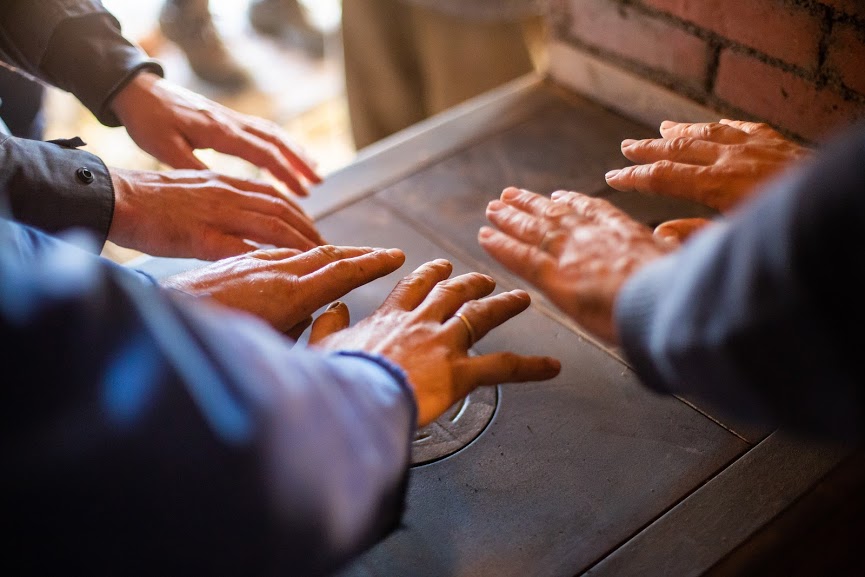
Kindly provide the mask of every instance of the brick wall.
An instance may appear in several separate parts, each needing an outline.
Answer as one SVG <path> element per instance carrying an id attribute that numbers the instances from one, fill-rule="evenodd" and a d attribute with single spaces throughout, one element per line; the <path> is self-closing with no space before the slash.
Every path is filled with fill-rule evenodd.
<path id="1" fill-rule="evenodd" d="M 681 94 L 728 117 L 766 121 L 790 135 L 806 140 L 817 140 L 838 128 L 865 118 L 865 0 L 551 0 L 555 38 Z"/>

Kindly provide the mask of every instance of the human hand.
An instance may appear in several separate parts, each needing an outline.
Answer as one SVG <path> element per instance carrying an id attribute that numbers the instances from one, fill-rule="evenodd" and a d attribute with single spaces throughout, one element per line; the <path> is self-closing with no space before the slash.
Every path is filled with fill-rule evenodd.
<path id="1" fill-rule="evenodd" d="M 267 183 L 231 177 L 207 171 L 184 170 L 157 172 L 110 168 L 115 191 L 115 208 L 108 239 L 117 244 L 156 256 L 193 257 L 205 260 L 214 260 L 255 250 L 245 240 L 282 247 L 306 250 L 324 243 L 312 220 L 301 207 Z"/>
<path id="2" fill-rule="evenodd" d="M 206 165 L 193 154 L 194 150 L 208 148 L 243 159 L 268 171 L 295 193 L 305 197 L 308 193 L 300 178 L 318 184 L 322 179 L 315 173 L 311 162 L 278 126 L 263 119 L 239 113 L 169 82 L 150 72 L 142 72 L 124 87 L 113 100 L 111 106 L 131 137 L 139 147 L 167 165 L 177 169 L 207 169 Z"/>
<path id="3" fill-rule="evenodd" d="M 759 184 L 793 164 L 810 157 L 810 150 L 787 140 L 767 125 L 733 120 L 722 120 L 718 123 L 692 124 L 666 121 L 661 124 L 661 139 L 628 140 L 622 141 L 622 152 L 630 160 L 638 164 L 606 173 L 607 184 L 618 190 L 643 192 L 688 199 L 722 211 L 728 211 L 747 198 Z"/>
<path id="4" fill-rule="evenodd" d="M 489 202 L 486 217 L 501 230 L 484 227 L 479 231 L 479 242 L 486 251 L 510 270 L 536 286 L 567 314 L 592 333 L 611 343 L 618 342 L 613 316 L 614 305 L 620 289 L 630 276 L 641 267 L 671 251 L 673 247 L 655 238 L 649 228 L 635 221 L 608 202 L 573 192 L 555 192 L 551 199 L 523 190 L 508 188 L 501 194 L 501 200 Z"/>
<path id="5" fill-rule="evenodd" d="M 405 255 L 397 249 L 386 250 L 369 248 L 322 246 L 301 254 L 292 249 L 278 249 L 262 250 L 224 260 L 165 279 L 160 284 L 196 296 L 207 296 L 226 306 L 248 312 L 263 319 L 282 332 L 289 332 L 296 339 L 308 324 L 312 313 L 321 307 L 343 296 L 352 290 L 398 269 L 405 262 Z"/>
<path id="6" fill-rule="evenodd" d="M 309 344 L 330 350 L 359 350 L 382 355 L 401 367 L 406 373 L 418 404 L 418 427 L 428 425 L 457 401 L 479 386 L 494 385 L 501 383 L 546 380 L 559 374 L 560 363 L 553 358 L 520 356 L 513 353 L 497 353 L 474 357 L 467 356 L 468 349 L 491 330 L 528 308 L 531 298 L 524 291 L 513 291 L 486 298 L 495 288 L 494 279 L 477 273 L 467 274 L 448 280 L 453 268 L 448 261 L 438 260 L 424 265 L 400 282 L 377 311 L 350 329 L 348 311 L 344 305 L 331 308 L 316 319 L 310 337 Z"/>

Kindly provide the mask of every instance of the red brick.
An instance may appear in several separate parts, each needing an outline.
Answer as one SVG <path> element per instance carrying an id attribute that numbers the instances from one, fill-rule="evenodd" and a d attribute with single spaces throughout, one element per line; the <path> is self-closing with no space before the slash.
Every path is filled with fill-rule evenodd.
<path id="1" fill-rule="evenodd" d="M 860 0 L 822 0 L 822 3 L 842 13 L 865 20 L 865 4 Z"/>
<path id="2" fill-rule="evenodd" d="M 648 67 L 676 75 L 691 85 L 703 87 L 708 69 L 709 49 L 706 42 L 681 29 L 642 14 L 631 8 L 606 0 L 571 0 L 571 11 L 572 19 L 571 34 L 589 44 L 638 62 Z"/>
<path id="3" fill-rule="evenodd" d="M 819 89 L 812 83 L 802 78 L 743 54 L 725 50 L 721 55 L 715 89 L 716 95 L 733 106 L 791 131 L 810 140 L 818 140 L 839 128 L 850 124 L 858 118 L 865 118 L 865 106 L 845 100 L 841 94 L 830 88 Z"/>
<path id="4" fill-rule="evenodd" d="M 809 70 L 813 70 L 817 67 L 819 44 L 822 32 L 820 19 L 805 8 L 789 4 L 783 0 L 742 0 L 733 2 L 728 0 L 643 0 L 644 4 L 666 12 L 728 39 L 755 49 L 768 55 Z"/>
<path id="5" fill-rule="evenodd" d="M 830 72 L 838 75 L 845 85 L 865 95 L 865 31 L 848 24 L 836 23 L 833 29 L 829 44 L 829 48 L 827 60 L 827 66 Z"/>

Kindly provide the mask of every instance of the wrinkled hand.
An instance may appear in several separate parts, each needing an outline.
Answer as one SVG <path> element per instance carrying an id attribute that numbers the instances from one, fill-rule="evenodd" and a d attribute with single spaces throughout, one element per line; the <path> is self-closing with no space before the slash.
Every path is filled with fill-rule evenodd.
<path id="1" fill-rule="evenodd" d="M 551 199 L 526 191 L 510 188 L 502 193 L 501 200 L 489 202 L 486 217 L 501 230 L 484 227 L 479 231 L 479 242 L 484 249 L 509 269 L 537 287 L 561 309 L 589 331 L 611 343 L 617 343 L 613 314 L 615 301 L 623 284 L 639 268 L 673 250 L 671 246 L 655 238 L 649 228 L 635 221 L 606 201 L 589 197 L 575 192 L 555 192 Z"/>
<path id="2" fill-rule="evenodd" d="M 548 357 L 528 357 L 505 352 L 473 357 L 466 356 L 473 337 L 457 314 L 464 314 L 473 328 L 474 338 L 480 339 L 490 331 L 526 309 L 530 304 L 529 295 L 522 291 L 511 291 L 487 298 L 496 285 L 490 277 L 476 273 L 464 275 L 448 280 L 453 268 L 447 261 L 437 260 L 424 265 L 400 282 L 377 311 L 350 329 L 348 310 L 343 304 L 330 309 L 315 319 L 309 344 L 331 350 L 360 350 L 382 355 L 403 368 L 414 391 L 418 406 L 418 426 L 423 426 L 433 421 L 452 405 L 477 387 L 502 383 L 545 380 L 558 375 L 560 362 Z"/>
<path id="3" fill-rule="evenodd" d="M 688 199 L 722 211 L 728 211 L 747 198 L 759 184 L 795 163 L 811 156 L 810 150 L 787 140 L 767 125 L 733 120 L 722 120 L 718 123 L 694 124 L 665 121 L 660 128 L 662 139 L 626 140 L 622 142 L 622 153 L 637 165 L 610 172 L 605 176 L 609 185 L 617 190 L 643 192 Z"/>
<path id="4" fill-rule="evenodd" d="M 397 270 L 405 261 L 404 253 L 396 249 L 389 250 L 368 248 L 324 246 L 301 254 L 291 249 L 277 249 L 263 250 L 227 259 L 163 280 L 161 285 L 194 295 L 207 296 L 226 306 L 248 312 L 263 319 L 282 332 L 289 332 L 295 339 L 308 324 L 312 313 L 321 307 L 343 296 L 352 290 Z"/>
<path id="5" fill-rule="evenodd" d="M 324 243 L 311 219 L 300 206 L 267 183 L 231 177 L 207 171 L 180 170 L 160 172 L 127 170 L 112 168 L 110 172 L 115 190 L 115 209 L 108 239 L 117 244 L 155 256 L 186 257 L 214 260 L 255 250 L 246 240 L 274 246 L 306 250 Z"/>
<path id="6" fill-rule="evenodd" d="M 139 74 L 117 94 L 112 103 L 112 108 L 138 146 L 165 164 L 178 169 L 207 169 L 206 165 L 193 154 L 194 150 L 208 148 L 243 159 L 268 171 L 295 193 L 306 197 L 308 193 L 301 179 L 318 184 L 321 179 L 299 149 L 278 126 L 266 120 L 239 113 L 169 82 L 150 72 L 144 72 Z"/>

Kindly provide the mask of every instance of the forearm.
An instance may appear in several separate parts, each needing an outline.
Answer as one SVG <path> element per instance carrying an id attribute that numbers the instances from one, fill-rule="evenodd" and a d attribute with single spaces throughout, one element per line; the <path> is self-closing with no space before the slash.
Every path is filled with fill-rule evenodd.
<path id="1" fill-rule="evenodd" d="M 129 272 L 26 228 L 0 221 L 0 327 L 4 344 L 6 426 L 11 428 L 3 447 L 10 474 L 5 477 L 4 510 L 17 527 L 13 554 L 6 559 L 20 572 L 45 574 L 79 567 L 93 573 L 153 573 L 168 564 L 186 573 L 255 574 L 290 571 L 312 574 L 332 568 L 391 528 L 399 513 L 415 415 L 412 400 L 398 374 L 375 361 L 290 350 L 291 343 L 253 318 L 204 305 L 154 287 Z"/>
<path id="2" fill-rule="evenodd" d="M 162 67 L 122 36 L 118 21 L 97 0 L 46 0 L 35 2 L 28 0 L 12 0 L 0 9 L 0 59 L 51 84 L 73 93 L 105 124 L 118 127 L 119 122 L 110 107 L 111 101 L 118 91 L 141 70 L 149 70 L 162 75 Z"/>
<path id="3" fill-rule="evenodd" d="M 101 244 L 106 240 L 113 216 L 114 206 L 114 190 L 111 177 L 103 162 L 97 157 L 87 152 L 52 143 L 0 136 L 0 196 L 5 198 L 15 220 L 53 234 L 75 228 L 83 228 L 93 233 Z"/>
<path id="4" fill-rule="evenodd" d="M 865 408 L 861 399 L 862 383 L 854 364 L 855 354 L 846 338 L 863 320 L 862 293 L 864 289 L 858 270 L 863 247 L 861 235 L 865 214 L 861 192 L 865 187 L 861 158 L 865 149 L 861 136 L 829 151 L 820 163 L 778 184 L 729 222 L 715 226 L 686 245 L 679 253 L 644 268 L 625 286 L 617 302 L 617 325 L 627 357 L 647 384 L 663 391 L 699 395 L 727 412 L 755 420 L 782 421 L 813 433 L 850 436 L 863 435 Z"/>

